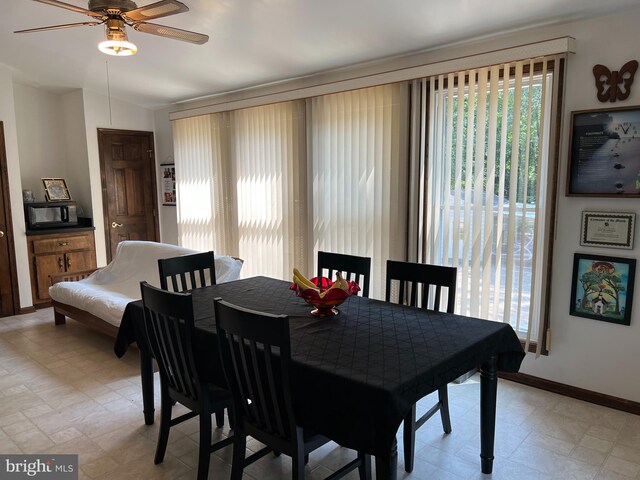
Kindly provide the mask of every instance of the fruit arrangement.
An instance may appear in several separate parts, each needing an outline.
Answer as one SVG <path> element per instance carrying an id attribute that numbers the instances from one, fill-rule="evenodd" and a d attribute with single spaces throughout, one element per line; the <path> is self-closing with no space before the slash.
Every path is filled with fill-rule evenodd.
<path id="1" fill-rule="evenodd" d="M 293 272 L 293 283 L 290 288 L 296 291 L 297 296 L 301 297 L 308 303 L 316 307 L 311 313 L 317 316 L 329 316 L 338 314 L 336 307 L 345 301 L 350 295 L 355 294 L 361 289 L 354 281 L 347 282 L 338 271 L 336 275 L 336 280 L 332 282 L 331 280 L 325 277 L 316 277 L 309 279 L 302 275 L 298 269 L 294 267 Z"/>

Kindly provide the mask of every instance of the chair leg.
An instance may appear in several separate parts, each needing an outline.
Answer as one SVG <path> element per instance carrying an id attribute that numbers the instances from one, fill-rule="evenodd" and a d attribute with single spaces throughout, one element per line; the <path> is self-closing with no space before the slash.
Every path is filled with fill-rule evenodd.
<path id="1" fill-rule="evenodd" d="M 230 428 L 232 430 L 236 429 L 235 428 L 235 418 L 234 414 L 233 407 L 229 407 L 227 410 Z"/>
<path id="2" fill-rule="evenodd" d="M 160 426 L 158 435 L 158 439 L 154 462 L 156 464 L 162 463 L 164 458 L 168 441 L 171 420 L 172 400 L 170 397 L 166 388 L 161 387 L 161 411 Z"/>
<path id="3" fill-rule="evenodd" d="M 438 389 L 440 408 L 441 418 L 444 432 L 448 435 L 452 431 L 449 411 L 448 398 L 448 392 L 446 384 L 445 386 Z"/>
<path id="4" fill-rule="evenodd" d="M 231 480 L 240 480 L 242 479 L 245 460 L 246 440 L 246 435 L 242 428 L 235 428 L 234 433 L 233 452 L 232 463 Z"/>
<path id="5" fill-rule="evenodd" d="M 197 476 L 197 480 L 207 480 L 210 461 L 212 436 L 211 435 L 212 426 L 211 423 L 211 413 L 206 411 L 201 411 L 200 416 L 200 426 L 199 449 L 198 469 Z"/>
<path id="6" fill-rule="evenodd" d="M 224 409 L 221 409 L 215 412 L 216 423 L 216 426 L 219 428 L 224 426 Z"/>
<path id="7" fill-rule="evenodd" d="M 304 476 L 305 464 L 306 464 L 305 459 L 308 459 L 308 455 L 304 455 L 302 450 L 299 449 L 296 454 L 292 456 L 292 480 L 304 480 Z"/>
<path id="8" fill-rule="evenodd" d="M 416 404 L 413 404 L 411 409 L 404 420 L 403 442 L 405 471 L 411 473 L 413 469 L 414 463 L 415 437 Z"/>
<path id="9" fill-rule="evenodd" d="M 359 480 L 371 480 L 372 476 L 371 456 L 367 454 L 361 453 L 363 452 L 358 452 L 358 459 L 361 461 L 358 467 L 359 473 Z"/>

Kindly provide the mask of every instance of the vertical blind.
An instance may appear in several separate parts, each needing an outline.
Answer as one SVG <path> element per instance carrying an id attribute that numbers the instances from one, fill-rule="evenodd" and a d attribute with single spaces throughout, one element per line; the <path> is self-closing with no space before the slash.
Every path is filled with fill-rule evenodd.
<path id="1" fill-rule="evenodd" d="M 231 116 L 232 142 L 231 157 L 235 166 L 235 180 L 237 195 L 237 221 L 230 227 L 238 229 L 238 244 L 239 256 L 244 259 L 243 276 L 267 275 L 278 278 L 291 278 L 292 267 L 304 268 L 304 239 L 306 211 L 306 183 L 304 102 L 288 102 L 234 111 Z"/>
<path id="2" fill-rule="evenodd" d="M 318 250 L 372 257 L 371 297 L 383 299 L 387 258 L 456 266 L 458 270 L 457 310 L 462 314 L 508 322 L 528 342 L 537 340 L 540 352 L 543 332 L 540 326 L 546 294 L 543 284 L 548 277 L 553 190 L 548 186 L 557 168 L 551 164 L 551 116 L 559 84 L 554 68 L 559 58 L 545 57 L 439 75 L 409 83 L 398 83 L 174 121 L 174 134 L 180 244 L 193 248 L 240 256 L 245 260 L 243 276 L 264 274 L 289 280 L 294 265 L 312 277 Z"/>
<path id="3" fill-rule="evenodd" d="M 311 196 L 312 200 L 311 259 L 315 258 L 319 250 L 372 257 L 371 287 L 370 296 L 384 299 L 385 266 L 387 258 L 404 259 L 406 236 L 406 212 L 407 138 L 408 97 L 406 84 L 392 84 L 312 98 L 307 101 L 310 112 L 308 127 Z"/>
<path id="4" fill-rule="evenodd" d="M 457 310 L 463 314 L 510 323 L 529 342 L 532 338 L 538 341 L 538 349 L 542 344 L 540 301 L 542 297 L 548 201 L 550 120 L 553 78 L 552 57 L 474 69 L 431 77 L 429 83 L 428 175 L 426 181 L 425 224 L 422 228 L 425 262 L 458 266 L 458 287 Z"/>
<path id="5" fill-rule="evenodd" d="M 211 200 L 214 196 L 214 183 L 218 180 L 218 176 L 214 174 L 214 166 L 212 162 L 212 150 L 214 143 L 212 139 L 212 116 L 206 115 L 181 120 L 174 123 L 174 150 L 176 162 L 176 176 L 177 214 L 178 234 L 181 245 L 198 250 L 204 251 L 212 249 L 214 245 L 215 232 L 219 230 L 219 226 L 216 222 L 214 204 Z"/>
<path id="6" fill-rule="evenodd" d="M 288 102 L 174 121 L 178 206 L 179 240 L 183 246 L 239 256 L 244 259 L 243 276 L 264 275 L 289 279 L 294 265 L 312 277 L 318 249 L 372 257 L 372 296 L 383 298 L 386 258 L 404 259 L 406 250 L 406 180 L 408 97 L 406 84 L 393 84 L 309 99 L 305 102 Z"/>
<path id="7" fill-rule="evenodd" d="M 241 257 L 244 261 L 243 276 L 268 275 L 280 278 L 289 278 L 293 266 L 305 266 L 303 236 L 306 226 L 306 184 L 304 102 L 289 102 L 174 121 L 174 145 L 176 157 L 176 184 L 178 199 L 178 236 L 181 245 L 198 250 L 208 250 Z"/>

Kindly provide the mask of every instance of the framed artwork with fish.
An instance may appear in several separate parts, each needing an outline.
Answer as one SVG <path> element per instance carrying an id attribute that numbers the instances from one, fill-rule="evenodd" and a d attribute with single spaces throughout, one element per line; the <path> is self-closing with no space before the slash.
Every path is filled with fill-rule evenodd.
<path id="1" fill-rule="evenodd" d="M 578 111 L 571 112 L 571 124 L 570 154 L 566 193 L 567 196 L 626 197 L 640 197 L 640 106 Z"/>

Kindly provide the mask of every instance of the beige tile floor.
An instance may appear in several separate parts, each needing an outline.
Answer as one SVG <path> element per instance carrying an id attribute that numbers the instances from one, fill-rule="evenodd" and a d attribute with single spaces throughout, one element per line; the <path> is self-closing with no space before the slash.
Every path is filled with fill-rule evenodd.
<path id="1" fill-rule="evenodd" d="M 198 425 L 195 419 L 172 429 L 165 462 L 158 466 L 152 464 L 158 426 L 145 426 L 143 422 L 136 350 L 131 351 L 122 359 L 117 359 L 112 351 L 113 341 L 72 321 L 62 327 L 54 327 L 51 308 L 31 314 L 0 319 L 0 453 L 79 453 L 80 479 L 196 479 Z M 398 479 L 472 479 L 476 478 L 515 479 L 640 479 L 640 417 L 504 381 L 499 384 L 494 473 L 491 477 L 480 473 L 479 448 L 479 384 L 476 376 L 463 384 L 449 386 L 453 433 L 444 436 L 438 419 L 434 418 L 418 431 L 415 469 L 411 475 L 404 473 L 401 451 L 398 470 Z M 307 477 L 313 480 L 323 478 L 352 458 L 353 452 L 330 443 L 312 454 L 307 469 Z M 277 458 L 267 456 L 246 469 L 245 478 L 263 480 L 290 478 L 290 461 L 284 456 Z M 210 480 L 229 478 L 231 451 L 229 447 L 212 455 Z M 228 435 L 228 428 L 215 430 L 214 436 Z M 426 408 L 432 399 L 425 399 L 420 406 Z M 248 443 L 250 449 L 258 448 L 256 442 Z M 354 471 L 348 478 L 358 478 Z"/>

